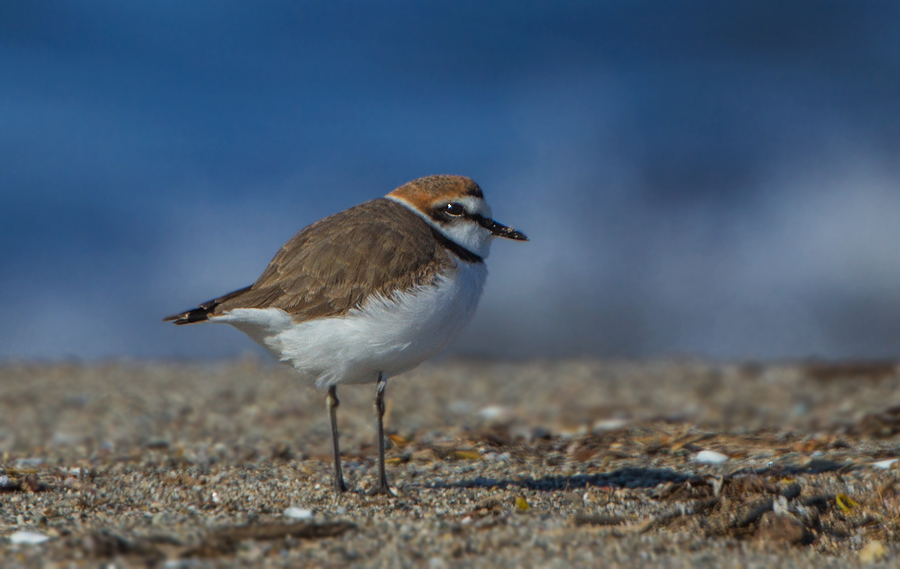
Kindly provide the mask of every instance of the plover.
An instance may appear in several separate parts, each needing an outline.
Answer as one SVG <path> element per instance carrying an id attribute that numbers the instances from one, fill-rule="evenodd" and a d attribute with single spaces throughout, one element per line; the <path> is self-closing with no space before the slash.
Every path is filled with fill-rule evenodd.
<path id="1" fill-rule="evenodd" d="M 525 234 L 494 221 L 481 189 L 473 180 L 462 176 L 440 175 L 417 179 L 397 188 L 382 198 L 369 201 L 318 221 L 297 233 L 284 245 L 254 284 L 164 319 L 180 325 L 204 322 L 228 323 L 241 330 L 281 360 L 291 365 L 309 382 L 327 393 L 326 402 L 330 420 L 334 460 L 334 487 L 339 493 L 346 490 L 342 475 L 337 426 L 337 385 L 375 383 L 375 408 L 378 431 L 378 482 L 374 492 L 391 494 L 386 476 L 383 420 L 385 390 L 388 378 L 412 369 L 447 346 L 470 319 L 480 298 L 487 273 L 484 261 L 495 237 L 526 241 Z"/>

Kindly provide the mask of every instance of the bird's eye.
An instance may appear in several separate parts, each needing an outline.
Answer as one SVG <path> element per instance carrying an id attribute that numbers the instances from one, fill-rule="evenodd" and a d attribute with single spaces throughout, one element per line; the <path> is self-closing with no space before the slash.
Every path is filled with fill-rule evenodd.
<path id="1" fill-rule="evenodd" d="M 457 217 L 463 215 L 466 211 L 462 205 L 458 203 L 447 203 L 444 209 L 445 213 Z"/>

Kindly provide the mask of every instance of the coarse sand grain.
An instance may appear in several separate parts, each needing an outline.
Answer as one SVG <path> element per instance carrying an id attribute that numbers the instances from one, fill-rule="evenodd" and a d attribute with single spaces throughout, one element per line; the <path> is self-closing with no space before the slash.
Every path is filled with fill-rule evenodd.
<path id="1" fill-rule="evenodd" d="M 347 493 L 338 497 L 332 490 L 329 424 L 323 394 L 301 383 L 288 369 L 248 359 L 221 364 L 112 362 L 103 364 L 3 362 L 0 366 L 0 564 L 5 567 L 541 567 L 829 567 L 897 563 L 900 499 L 898 480 L 900 451 L 900 374 L 894 362 L 801 362 L 738 364 L 686 359 L 641 362 L 578 360 L 519 362 L 441 359 L 388 382 L 388 475 L 397 497 L 369 496 L 377 475 L 371 386 L 341 387 L 339 419 Z"/>

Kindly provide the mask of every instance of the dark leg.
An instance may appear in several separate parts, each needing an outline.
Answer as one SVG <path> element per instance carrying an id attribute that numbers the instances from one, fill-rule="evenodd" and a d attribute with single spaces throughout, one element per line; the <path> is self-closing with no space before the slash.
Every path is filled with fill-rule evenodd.
<path id="1" fill-rule="evenodd" d="M 336 396 L 336 386 L 331 386 L 328 390 L 326 401 L 330 418 L 331 430 L 333 442 L 334 468 L 334 481 L 335 489 L 339 494 L 347 490 L 343 480 L 339 447 L 339 438 L 337 426 L 337 419 L 336 410 L 339 405 L 339 401 Z"/>
<path id="2" fill-rule="evenodd" d="M 374 402 L 374 406 L 378 425 L 378 459 L 379 481 L 373 492 L 375 494 L 380 494 L 393 495 L 387 481 L 385 469 L 385 446 L 384 437 L 383 418 L 385 411 L 384 395 L 386 387 L 387 377 L 382 373 L 380 373 L 376 385 L 376 393 Z"/>

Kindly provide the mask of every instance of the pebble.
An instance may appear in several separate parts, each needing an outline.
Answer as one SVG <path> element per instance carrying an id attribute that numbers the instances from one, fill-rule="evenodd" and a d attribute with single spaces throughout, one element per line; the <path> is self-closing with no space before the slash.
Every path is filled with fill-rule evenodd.
<path id="1" fill-rule="evenodd" d="M 895 502 L 874 499 L 895 473 L 872 465 L 897 453 L 896 442 L 846 436 L 846 443 L 815 432 L 840 428 L 852 413 L 834 411 L 848 399 L 867 409 L 876 395 L 888 403 L 895 381 L 868 384 L 864 394 L 851 382 L 807 381 L 777 367 L 779 383 L 748 382 L 732 368 L 709 364 L 604 364 L 582 363 L 460 366 L 442 361 L 440 367 L 421 367 L 418 380 L 395 383 L 389 427 L 408 441 L 408 446 L 389 449 L 389 481 L 406 494 L 400 498 L 370 497 L 362 490 L 377 481 L 369 389 L 344 388 L 340 415 L 348 494 L 333 495 L 330 437 L 319 394 L 299 388 L 291 370 L 192 366 L 145 366 L 0 368 L 0 417 L 17 432 L 16 453 L 0 460 L 14 464 L 18 457 L 43 456 L 44 463 L 33 471 L 0 470 L 16 490 L 0 492 L 0 557 L 22 566 L 40 566 L 47 560 L 84 560 L 96 564 L 157 564 L 168 569 L 186 569 L 214 564 L 270 567 L 359 565 L 392 566 L 413 558 L 419 565 L 516 567 L 633 566 L 644 553 L 648 564 L 659 566 L 792 566 L 836 569 L 896 554 L 880 523 L 857 525 L 870 515 L 890 521 Z M 344 535 L 322 539 L 242 540 L 219 559 L 163 559 L 190 547 L 224 527 L 325 525 L 336 519 L 358 526 Z M 115 452 L 82 457 L 82 450 L 45 446 L 47 437 L 63 427 L 115 442 Z M 590 435 L 596 416 L 607 417 L 612 402 L 631 421 L 622 432 Z M 104 404 L 80 412 L 59 401 L 68 393 L 103 393 Z M 640 417 L 668 417 L 688 404 L 697 408 L 695 420 L 709 427 L 650 422 Z M 475 415 L 483 406 L 503 404 L 512 413 L 510 426 L 485 424 Z M 46 536 L 43 545 L 14 545 L 7 535 L 26 528 Z M 817 403 L 799 420 L 789 417 L 789 408 L 815 390 Z M 727 397 L 765 413 L 720 413 L 716 405 Z M 292 441 L 296 459 L 271 458 L 268 449 L 281 440 Z M 697 460 L 697 443 L 729 459 L 718 467 Z M 732 527 L 736 520 L 748 519 L 743 506 L 772 504 L 747 526 Z M 147 452 L 147 435 L 177 437 L 167 449 Z M 584 439 L 560 438 L 558 430 L 584 424 Z M 472 407 L 462 416 L 447 410 L 448 402 L 472 400 Z M 197 465 L 188 460 L 185 448 L 199 455 L 208 444 L 209 464 Z M 845 512 L 834 496 L 852 496 L 862 504 Z M 291 519 L 287 507 L 314 511 L 313 519 Z M 453 450 L 481 452 L 482 460 L 459 460 Z M 246 416 L 239 410 L 253 403 L 264 411 Z M 33 481 L 51 486 L 49 491 L 32 492 Z M 171 536 L 172 543 L 149 541 L 147 536 Z M 834 528 L 810 536 L 802 528 Z M 661 445 L 659 452 L 647 452 L 650 440 Z M 762 469 L 769 459 L 778 465 L 771 472 Z M 782 431 L 785 424 L 797 426 L 798 433 Z M 818 451 L 808 470 L 801 464 Z M 679 390 L 676 398 L 657 387 Z M 68 468 L 91 465 L 91 473 Z M 715 527 L 723 533 L 709 536 L 705 530 Z M 520 512 L 515 497 L 530 507 Z M 759 542 L 747 541 L 759 529 Z M 21 401 L 34 401 L 20 412 Z"/>
<path id="2" fill-rule="evenodd" d="M 800 521 L 788 514 L 769 511 L 762 516 L 759 527 L 756 533 L 757 538 L 773 541 L 781 541 L 793 544 L 801 544 L 810 540 L 810 533 Z"/>
<path id="3" fill-rule="evenodd" d="M 283 513 L 286 516 L 290 518 L 299 520 L 312 518 L 313 514 L 312 510 L 303 508 L 295 507 L 292 506 L 286 509 Z"/>
<path id="4" fill-rule="evenodd" d="M 859 553 L 859 558 L 861 562 L 866 563 L 876 562 L 885 559 L 887 556 L 887 551 L 883 543 L 879 540 L 873 540 L 861 549 Z"/>
<path id="5" fill-rule="evenodd" d="M 714 451 L 704 450 L 699 452 L 694 456 L 694 460 L 697 462 L 709 464 L 720 464 L 729 460 L 729 457 L 721 453 L 716 452 Z"/>
<path id="6" fill-rule="evenodd" d="M 35 545 L 43 543 L 50 539 L 48 536 L 40 533 L 28 531 L 16 531 L 8 537 L 12 544 L 20 544 Z"/>
<path id="7" fill-rule="evenodd" d="M 508 452 L 499 453 L 493 452 L 489 452 L 484 454 L 482 458 L 487 461 L 496 461 L 507 462 L 511 460 L 511 454 Z"/>
<path id="8" fill-rule="evenodd" d="M 503 421 L 509 419 L 512 413 L 507 407 L 496 405 L 491 405 L 483 408 L 478 412 L 478 417 L 486 421 Z"/>
<path id="9" fill-rule="evenodd" d="M 628 425 L 629 421 L 625 419 L 620 419 L 608 419 L 595 421 L 592 426 L 592 433 L 597 434 L 608 431 L 617 430 L 622 428 Z"/>

